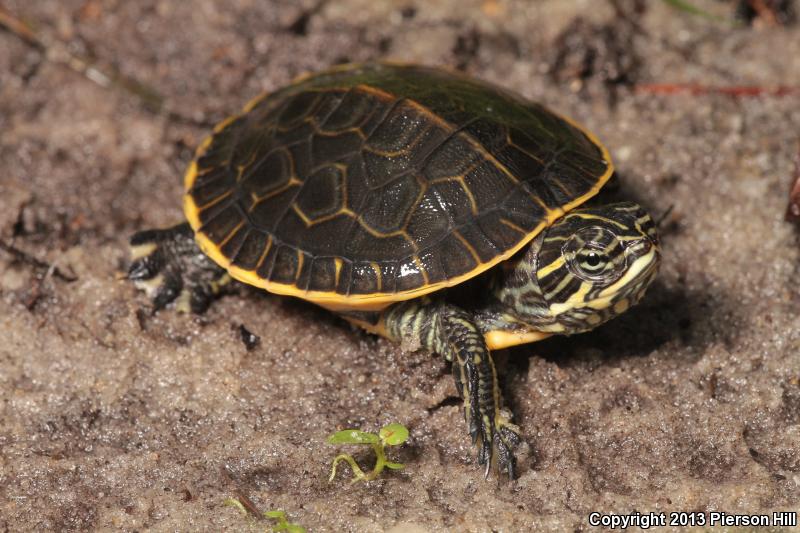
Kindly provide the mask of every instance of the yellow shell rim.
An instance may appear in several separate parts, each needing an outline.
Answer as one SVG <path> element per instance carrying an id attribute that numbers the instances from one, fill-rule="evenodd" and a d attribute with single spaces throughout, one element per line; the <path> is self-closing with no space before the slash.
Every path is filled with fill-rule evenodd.
<path id="1" fill-rule="evenodd" d="M 292 284 L 285 284 L 267 280 L 258 276 L 255 271 L 246 270 L 232 264 L 212 241 L 200 232 L 201 222 L 199 218 L 199 209 L 189 194 L 197 176 L 197 161 L 205 152 L 212 141 L 213 137 L 233 121 L 250 111 L 271 93 L 265 92 L 250 100 L 239 113 L 228 117 L 215 126 L 212 134 L 206 137 L 196 150 L 195 156 L 184 174 L 184 192 L 183 205 L 185 215 L 195 234 L 195 239 L 202 251 L 216 263 L 227 270 L 232 277 L 244 283 L 264 289 L 274 294 L 297 297 L 333 310 L 348 309 L 379 310 L 393 303 L 417 298 L 439 290 L 457 285 L 486 271 L 511 257 L 525 246 L 546 227 L 550 226 L 554 221 L 597 194 L 614 172 L 614 165 L 608 150 L 593 133 L 569 117 L 550 110 L 555 115 L 580 131 L 595 145 L 599 148 L 607 165 L 605 173 L 598 178 L 596 184 L 585 194 L 559 208 L 549 211 L 544 220 L 514 247 L 489 261 L 480 264 L 470 272 L 444 281 L 425 285 L 404 292 L 344 295 L 333 292 L 303 290 Z"/>

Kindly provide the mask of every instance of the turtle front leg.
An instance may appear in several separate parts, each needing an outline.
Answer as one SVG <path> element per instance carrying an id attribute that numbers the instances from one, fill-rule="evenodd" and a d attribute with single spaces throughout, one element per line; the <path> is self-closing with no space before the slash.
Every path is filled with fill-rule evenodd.
<path id="1" fill-rule="evenodd" d="M 464 402 L 464 414 L 473 442 L 479 444 L 478 463 L 485 466 L 485 474 L 487 478 L 494 459 L 500 471 L 506 471 L 513 480 L 516 461 L 512 449 L 520 440 L 519 431 L 501 412 L 501 396 L 494 364 L 481 332 L 471 314 L 455 306 L 445 303 L 422 303 L 409 302 L 395 305 L 384 313 L 385 328 L 390 337 L 415 345 L 420 345 L 443 356 L 452 363 L 452 369 L 458 391 Z"/>
<path id="2" fill-rule="evenodd" d="M 195 241 L 193 232 L 189 224 L 185 223 L 170 228 L 147 230 L 135 233 L 130 239 L 131 251 L 131 261 L 127 277 L 140 289 L 144 290 L 153 303 L 154 310 L 160 310 L 170 303 L 177 300 L 176 308 L 180 311 L 204 312 L 213 300 L 231 279 L 227 272 L 202 253 Z"/>

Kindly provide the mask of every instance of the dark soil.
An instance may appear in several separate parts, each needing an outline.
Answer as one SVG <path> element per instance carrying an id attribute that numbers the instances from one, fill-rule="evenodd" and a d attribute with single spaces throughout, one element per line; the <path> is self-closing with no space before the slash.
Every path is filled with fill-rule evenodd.
<path id="1" fill-rule="evenodd" d="M 168 1 L 13 0 L 2 3 L 51 46 L 91 60 L 98 68 L 140 81 L 103 87 L 11 33 L 0 32 L 0 513 L 0 530 L 109 530 L 204 531 L 266 529 L 222 503 L 241 490 L 263 510 L 280 509 L 311 531 L 425 531 L 587 530 L 589 512 L 764 511 L 800 509 L 800 310 L 797 230 L 784 220 L 800 128 L 800 98 L 796 91 L 768 92 L 777 86 L 800 88 L 800 32 L 789 10 L 774 19 L 751 12 L 738 25 L 686 14 L 663 2 L 463 1 Z M 152 316 L 145 297 L 117 275 L 125 269 L 127 239 L 135 230 L 180 222 L 181 175 L 191 153 L 213 125 L 257 94 L 284 85 L 298 74 L 337 63 L 380 58 L 448 65 L 520 92 L 584 123 L 608 145 L 617 161 L 620 189 L 660 214 L 672 209 L 663 223 L 663 271 L 641 305 L 592 333 L 522 347 L 496 355 L 510 405 L 523 431 L 518 480 L 483 479 L 469 441 L 446 363 L 425 353 L 406 353 L 308 304 L 241 288 L 198 317 L 167 310 Z M 329 463 L 339 450 L 325 443 L 326 435 L 347 426 L 372 430 L 396 420 L 411 428 L 411 443 L 390 453 L 407 467 L 369 484 L 327 483 Z M 696 0 L 692 3 L 730 20 L 740 3 Z M 695 84 L 706 90 L 655 90 L 651 84 Z M 755 97 L 710 88 L 760 86 Z"/>

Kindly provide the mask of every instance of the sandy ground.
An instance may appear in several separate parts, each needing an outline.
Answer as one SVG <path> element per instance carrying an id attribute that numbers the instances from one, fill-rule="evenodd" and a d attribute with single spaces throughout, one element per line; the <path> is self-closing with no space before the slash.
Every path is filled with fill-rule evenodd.
<path id="1" fill-rule="evenodd" d="M 587 530 L 589 512 L 757 511 L 800 510 L 800 310 L 797 233 L 783 218 L 800 125 L 800 98 L 795 95 L 736 98 L 721 93 L 665 95 L 634 89 L 644 83 L 695 83 L 713 86 L 800 86 L 800 30 L 793 24 L 775 28 L 762 19 L 737 26 L 681 13 L 660 2 L 617 2 L 624 14 L 599 1 L 446 1 L 434 2 L 356 0 L 312 2 L 15 0 L 2 2 L 48 41 L 142 82 L 164 96 L 163 112 L 153 112 L 127 89 L 103 88 L 6 32 L 0 33 L 0 232 L 0 259 L 0 530 L 209 531 L 267 528 L 221 503 L 241 490 L 262 509 L 282 509 L 311 531 L 459 531 Z M 307 304 L 241 288 L 202 316 L 147 312 L 147 300 L 116 275 L 125 267 L 127 237 L 136 230 L 180 221 L 180 177 L 193 149 L 214 124 L 259 92 L 280 86 L 304 71 L 377 57 L 450 65 L 518 91 L 585 122 L 609 146 L 618 164 L 621 188 L 659 214 L 674 206 L 664 223 L 664 263 L 659 279 L 640 306 L 593 333 L 548 341 L 496 354 L 508 399 L 524 437 L 517 481 L 482 477 L 475 463 L 447 365 L 426 353 L 406 353 Z M 369 484 L 348 485 L 343 476 L 328 485 L 328 466 L 337 449 L 325 444 L 326 435 L 347 425 L 373 430 L 397 420 L 411 428 L 411 443 L 391 453 L 408 468 Z M 733 16 L 733 2 L 696 2 L 724 18 Z M 248 352 L 239 333 L 242 324 L 262 339 Z"/>

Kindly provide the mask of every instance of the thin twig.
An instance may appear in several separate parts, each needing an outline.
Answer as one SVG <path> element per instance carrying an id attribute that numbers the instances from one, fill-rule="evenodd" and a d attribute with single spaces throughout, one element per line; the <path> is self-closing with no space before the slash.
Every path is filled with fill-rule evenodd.
<path id="1" fill-rule="evenodd" d="M 46 276 L 52 275 L 66 282 L 72 282 L 77 281 L 78 277 L 74 274 L 70 273 L 66 273 L 60 269 L 55 264 L 48 263 L 39 259 L 28 253 L 10 244 L 0 240 L 0 249 L 12 256 L 15 260 L 46 272 Z"/>
<path id="2" fill-rule="evenodd" d="M 21 39 L 28 44 L 43 51 L 46 47 L 29 26 L 19 19 L 15 17 L 0 4 L 0 26 L 4 27 L 9 31 Z"/>
<path id="3" fill-rule="evenodd" d="M 800 91 L 800 87 L 794 86 L 781 86 L 767 87 L 754 85 L 728 86 L 711 86 L 689 83 L 639 83 L 635 87 L 636 92 L 652 94 L 674 95 L 672 94 L 704 95 L 715 94 L 729 96 L 736 98 L 769 96 L 774 97 L 782 97 L 796 94 Z"/>
<path id="4" fill-rule="evenodd" d="M 792 178 L 792 185 L 789 196 L 789 204 L 786 211 L 785 220 L 792 222 L 800 222 L 800 141 L 798 141 L 797 148 L 794 159 L 794 168 Z"/>
<path id="5" fill-rule="evenodd" d="M 228 465 L 223 465 L 220 470 L 225 479 L 233 485 L 233 491 L 235 494 L 237 499 L 243 508 L 259 520 L 265 520 L 264 514 L 259 510 L 257 506 L 244 492 L 238 485 L 241 481 L 236 473 L 234 473 Z"/>
<path id="6" fill-rule="evenodd" d="M 56 41 L 50 41 L 36 33 L 31 27 L 0 5 L 0 27 L 5 29 L 31 46 L 42 52 L 46 60 L 63 65 L 82 75 L 92 82 L 106 89 L 119 88 L 136 97 L 148 111 L 164 115 L 171 120 L 205 127 L 209 127 L 214 124 L 198 120 L 190 116 L 185 116 L 170 109 L 164 97 L 155 89 L 131 77 L 124 75 L 116 68 L 108 67 L 104 70 L 88 59 L 70 52 L 64 44 Z"/>
<path id="7" fill-rule="evenodd" d="M 235 491 L 237 498 L 245 509 L 252 515 L 257 518 L 261 520 L 265 518 L 262 512 L 258 508 L 256 504 L 241 490 L 237 488 Z"/>

